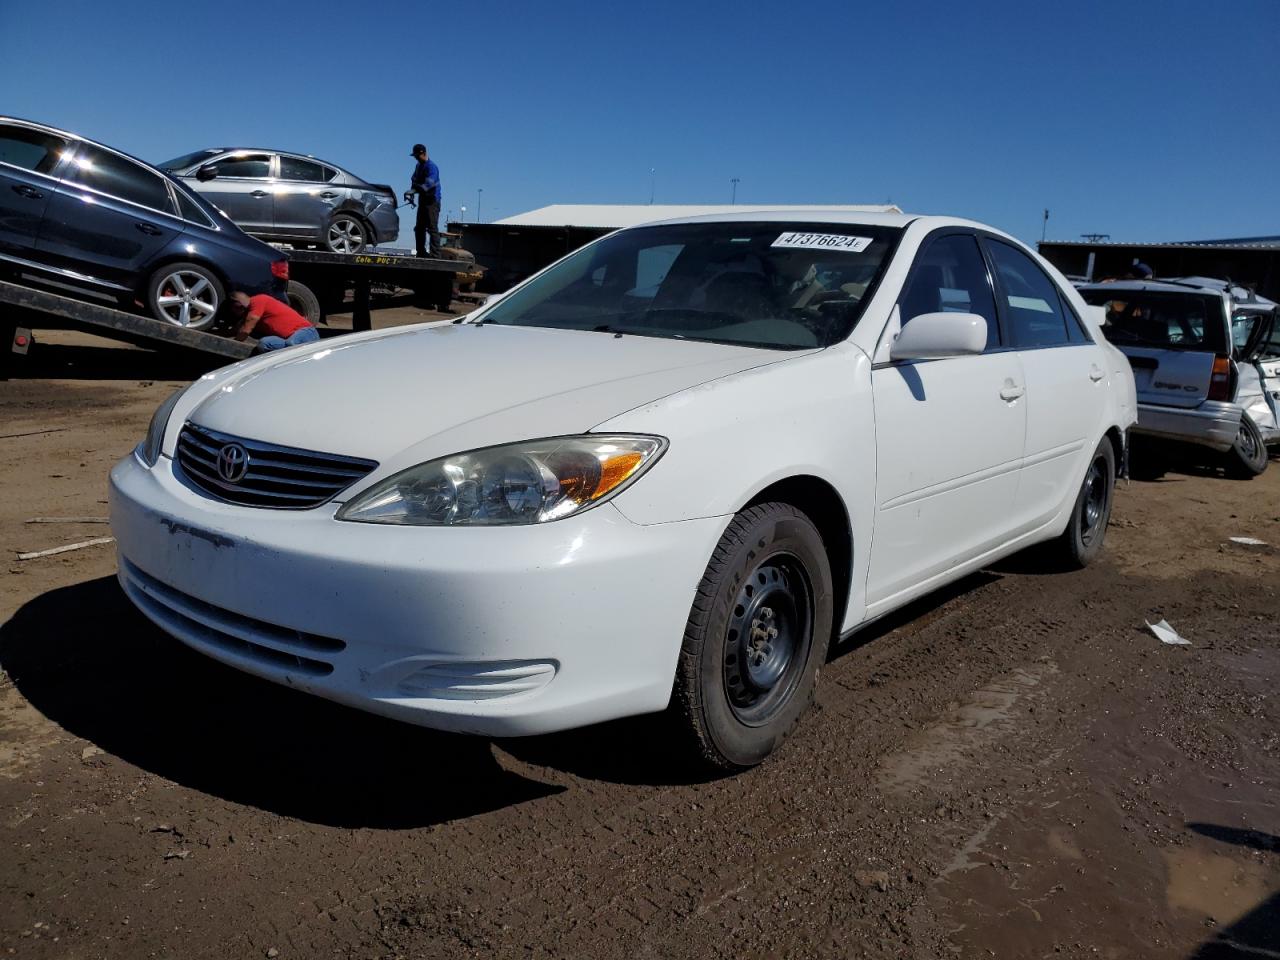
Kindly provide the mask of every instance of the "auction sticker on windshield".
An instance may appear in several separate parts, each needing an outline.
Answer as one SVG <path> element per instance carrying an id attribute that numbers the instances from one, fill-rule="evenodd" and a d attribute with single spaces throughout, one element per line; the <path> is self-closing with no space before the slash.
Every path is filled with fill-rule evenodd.
<path id="1" fill-rule="evenodd" d="M 788 232 L 780 235 L 770 246 L 777 248 L 810 248 L 836 250 L 858 253 L 863 252 L 872 242 L 872 238 L 844 235 L 796 232 Z"/>

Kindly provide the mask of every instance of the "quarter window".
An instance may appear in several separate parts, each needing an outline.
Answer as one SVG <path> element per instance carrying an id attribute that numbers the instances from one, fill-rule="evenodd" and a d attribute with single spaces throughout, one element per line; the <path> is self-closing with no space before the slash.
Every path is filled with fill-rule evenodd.
<path id="1" fill-rule="evenodd" d="M 930 242 L 915 264 L 909 281 L 899 301 L 901 318 L 904 326 L 913 318 L 926 313 L 945 312 L 971 313 L 982 316 L 987 324 L 987 349 L 998 347 L 1001 343 L 995 303 L 985 262 L 974 236 L 967 234 L 953 234 L 940 237 Z"/>
<path id="2" fill-rule="evenodd" d="M 81 142 L 73 160 L 68 180 L 119 199 L 169 213 L 173 210 L 166 181 L 158 174 L 124 157 Z"/>
<path id="3" fill-rule="evenodd" d="M 61 152 L 67 145 L 67 141 L 57 136 L 29 128 L 14 126 L 0 126 L 0 161 L 21 168 L 43 174 L 50 174 L 59 161 Z"/>
<path id="4" fill-rule="evenodd" d="M 204 226 L 212 227 L 213 223 L 209 216 L 181 189 L 174 188 L 178 200 L 181 216 L 187 221 Z"/>
<path id="5" fill-rule="evenodd" d="M 266 154 L 254 154 L 252 155 L 241 155 L 216 162 L 210 165 L 216 170 L 218 178 L 241 178 L 264 179 L 270 177 L 270 157 Z"/>
<path id="6" fill-rule="evenodd" d="M 280 179 L 288 181 L 317 182 L 325 182 L 331 178 L 331 172 L 321 164 L 312 161 L 286 156 L 280 156 Z"/>
<path id="7" fill-rule="evenodd" d="M 1011 345 L 1016 348 L 1026 348 L 1062 345 L 1070 342 L 1059 292 L 1056 286 L 1040 268 L 1027 255 L 1008 244 L 997 240 L 989 240 L 988 245 L 998 278 L 1010 331 Z"/>

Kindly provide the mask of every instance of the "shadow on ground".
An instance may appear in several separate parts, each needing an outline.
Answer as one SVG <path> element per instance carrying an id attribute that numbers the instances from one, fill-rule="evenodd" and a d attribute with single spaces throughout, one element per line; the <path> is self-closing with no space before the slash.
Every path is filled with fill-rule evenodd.
<path id="1" fill-rule="evenodd" d="M 190 788 L 283 815 L 338 827 L 411 828 L 472 816 L 559 792 L 565 788 L 540 783 L 501 768 L 487 740 L 438 733 L 365 714 L 243 674 L 193 652 L 162 633 L 134 609 L 111 576 L 47 592 L 24 605 L 0 630 L 0 664 L 30 704 L 71 733 L 136 766 Z"/>
<path id="2" fill-rule="evenodd" d="M 1196 950 L 1189 960 L 1240 960 L 1247 957 L 1271 958 L 1280 956 L 1280 892 L 1268 898 L 1239 920 L 1220 930 Z M 1280 837 L 1263 832 L 1202 823 L 1188 823 L 1187 827 L 1194 832 L 1217 841 L 1259 851 L 1280 851 Z"/>

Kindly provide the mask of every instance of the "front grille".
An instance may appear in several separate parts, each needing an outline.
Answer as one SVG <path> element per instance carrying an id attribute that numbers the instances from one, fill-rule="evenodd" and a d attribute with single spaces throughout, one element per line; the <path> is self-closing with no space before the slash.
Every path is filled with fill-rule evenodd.
<path id="1" fill-rule="evenodd" d="M 370 460 L 279 446 L 227 435 L 186 422 L 178 438 L 176 460 L 183 473 L 201 491 L 217 499 L 247 506 L 282 509 L 303 509 L 317 506 L 329 500 L 376 468 L 377 462 Z M 243 451 L 243 463 L 232 471 L 233 479 L 228 481 L 219 470 L 220 456 L 230 446 L 238 446 Z"/>
<path id="2" fill-rule="evenodd" d="M 120 580 L 130 598 L 147 614 L 172 634 L 195 645 L 207 645 L 218 650 L 248 658 L 264 666 L 316 676 L 325 676 L 333 672 L 333 663 L 321 658 L 341 653 L 347 647 L 343 640 L 293 630 L 230 611 L 181 592 L 155 579 L 121 556 L 120 561 Z"/>

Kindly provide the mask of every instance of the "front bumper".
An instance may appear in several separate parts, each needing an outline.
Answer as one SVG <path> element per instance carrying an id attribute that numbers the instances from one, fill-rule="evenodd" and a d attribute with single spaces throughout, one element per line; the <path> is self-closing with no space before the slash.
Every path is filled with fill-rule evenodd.
<path id="1" fill-rule="evenodd" d="M 1239 405 L 1227 402 L 1206 401 L 1194 408 L 1180 408 L 1142 403 L 1138 403 L 1138 422 L 1132 429 L 1132 433 L 1197 444 L 1221 451 L 1229 450 L 1237 439 L 1243 411 Z"/>
<path id="2" fill-rule="evenodd" d="M 131 455 L 112 469 L 110 487 L 111 528 L 118 542 L 121 587 L 149 618 L 190 647 L 247 672 L 365 710 L 435 728 L 497 736 L 543 733 L 661 709 L 668 703 L 683 632 L 697 584 L 727 520 L 722 517 L 646 526 L 631 523 L 610 504 L 547 525 L 503 528 L 408 528 L 336 521 L 334 503 L 303 512 L 247 508 L 208 499 L 185 485 L 166 456 L 151 470 Z"/>

